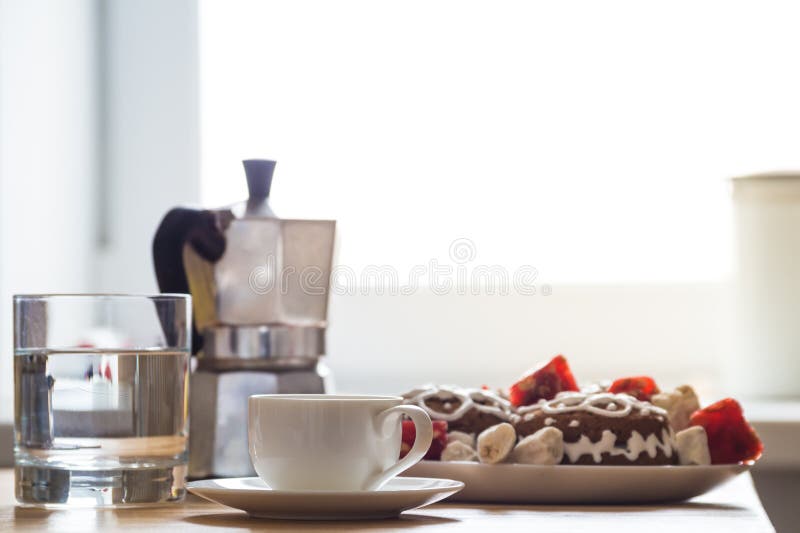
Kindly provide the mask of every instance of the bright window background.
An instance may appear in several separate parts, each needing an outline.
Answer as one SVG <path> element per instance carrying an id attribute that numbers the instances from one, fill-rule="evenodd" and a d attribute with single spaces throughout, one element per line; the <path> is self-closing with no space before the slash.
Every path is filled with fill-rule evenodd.
<path id="1" fill-rule="evenodd" d="M 447 255 L 449 242 L 462 236 L 474 240 L 480 263 L 536 266 L 543 280 L 579 282 L 723 281 L 730 272 L 731 226 L 727 177 L 761 170 L 800 167 L 800 87 L 798 13 L 790 4 L 713 2 L 608 2 L 340 1 L 202 1 L 200 41 L 203 199 L 207 205 L 225 204 L 246 196 L 239 160 L 252 156 L 278 159 L 272 203 L 280 216 L 335 217 L 339 222 L 339 262 L 358 268 L 368 264 L 388 264 L 403 268 Z"/>

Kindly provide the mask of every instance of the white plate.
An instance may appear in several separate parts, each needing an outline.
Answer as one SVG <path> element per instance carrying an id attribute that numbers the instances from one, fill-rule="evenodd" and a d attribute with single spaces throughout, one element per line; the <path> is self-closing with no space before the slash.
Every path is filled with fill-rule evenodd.
<path id="1" fill-rule="evenodd" d="M 193 481 L 187 484 L 188 491 L 211 501 L 242 510 L 255 517 L 281 519 L 318 520 L 340 520 L 385 518 L 394 517 L 405 511 L 428 505 L 441 500 L 461 490 L 464 486 L 462 482 L 445 479 L 432 479 L 405 477 L 392 479 L 382 488 L 376 491 L 281 491 L 269 489 L 259 477 Z"/>
<path id="2" fill-rule="evenodd" d="M 450 500 L 480 502 L 542 504 L 629 504 L 683 501 L 702 494 L 749 469 L 749 465 L 675 466 L 600 466 L 566 465 L 543 466 L 514 464 L 489 465 L 472 462 L 454 462 L 422 461 L 405 472 L 410 476 L 441 477 L 463 481 L 466 487 Z"/>

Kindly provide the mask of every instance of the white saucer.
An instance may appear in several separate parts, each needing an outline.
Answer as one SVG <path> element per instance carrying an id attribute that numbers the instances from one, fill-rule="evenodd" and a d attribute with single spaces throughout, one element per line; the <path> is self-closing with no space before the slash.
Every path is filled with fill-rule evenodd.
<path id="1" fill-rule="evenodd" d="M 259 477 L 193 481 L 186 485 L 190 492 L 208 500 L 245 511 L 251 516 L 263 518 L 307 520 L 340 520 L 386 518 L 395 517 L 402 512 L 434 503 L 456 493 L 464 487 L 463 482 L 444 479 L 405 477 L 392 479 L 382 488 L 376 491 L 282 491 L 270 489 Z"/>

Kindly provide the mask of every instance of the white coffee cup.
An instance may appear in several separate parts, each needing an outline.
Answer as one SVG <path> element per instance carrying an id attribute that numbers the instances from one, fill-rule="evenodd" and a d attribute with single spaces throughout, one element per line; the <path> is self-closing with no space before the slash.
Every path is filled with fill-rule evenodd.
<path id="1" fill-rule="evenodd" d="M 431 444 L 433 433 L 431 420 L 425 411 L 416 406 L 402 405 L 402 398 L 386 396 L 304 395 L 278 395 L 250 395 L 248 431 L 250 456 L 257 474 L 271 488 L 277 490 L 377 490 L 386 482 L 422 459 Z M 416 428 L 416 439 L 409 453 L 402 459 L 398 460 L 401 445 L 401 421 L 403 414 L 411 418 Z"/>

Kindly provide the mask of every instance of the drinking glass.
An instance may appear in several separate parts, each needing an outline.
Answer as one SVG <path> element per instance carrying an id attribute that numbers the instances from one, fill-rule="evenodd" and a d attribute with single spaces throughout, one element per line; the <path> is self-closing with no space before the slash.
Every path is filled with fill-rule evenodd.
<path id="1" fill-rule="evenodd" d="M 15 489 L 17 502 L 24 505 L 105 507 L 177 501 L 185 496 L 188 432 L 188 385 L 190 354 L 191 303 L 188 295 L 159 295 L 66 294 L 60 295 L 14 295 Z"/>

